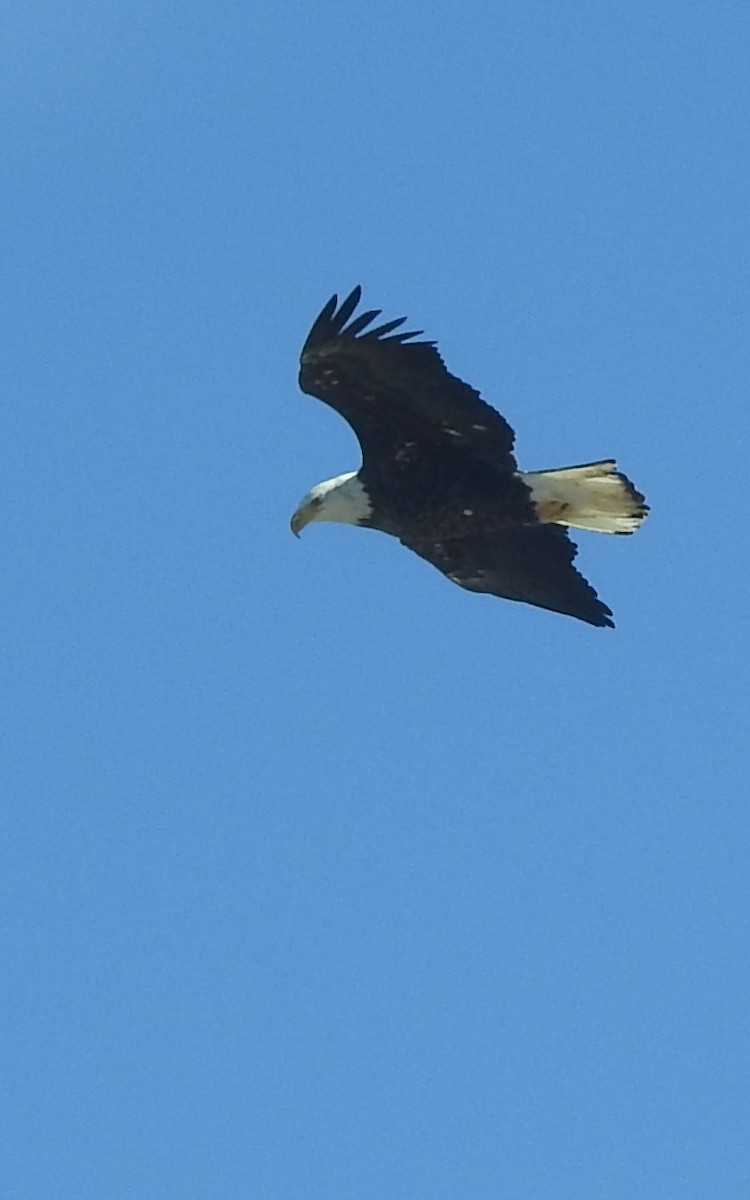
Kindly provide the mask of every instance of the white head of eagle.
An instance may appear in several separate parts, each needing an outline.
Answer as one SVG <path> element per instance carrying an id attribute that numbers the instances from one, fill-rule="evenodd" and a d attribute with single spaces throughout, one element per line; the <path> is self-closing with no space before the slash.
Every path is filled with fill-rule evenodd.
<path id="1" fill-rule="evenodd" d="M 514 431 L 504 417 L 482 399 L 478 391 L 448 371 L 433 341 L 418 340 L 418 331 L 401 332 L 404 317 L 371 327 L 380 310 L 353 315 L 362 295 L 358 287 L 340 304 L 334 295 L 315 320 L 301 353 L 299 381 L 301 389 L 326 403 L 348 421 L 361 445 L 362 467 L 313 486 L 290 519 L 294 534 L 315 520 L 365 525 L 391 535 L 465 589 L 530 604 L 575 617 L 596 626 L 613 626 L 612 613 L 572 563 L 578 550 L 568 536 L 567 527 L 624 535 L 636 531 L 648 511 L 643 497 L 612 459 L 541 472 L 520 472 L 514 453 Z"/>
<path id="2" fill-rule="evenodd" d="M 305 526 L 315 521 L 329 521 L 356 525 L 371 514 L 372 507 L 366 491 L 355 470 L 322 482 L 314 486 L 299 504 L 291 519 L 290 528 L 297 537 Z"/>

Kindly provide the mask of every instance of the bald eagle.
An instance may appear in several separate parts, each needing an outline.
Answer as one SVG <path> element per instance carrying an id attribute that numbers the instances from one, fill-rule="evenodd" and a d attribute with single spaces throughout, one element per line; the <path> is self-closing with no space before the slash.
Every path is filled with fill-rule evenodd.
<path id="1" fill-rule="evenodd" d="M 507 421 L 472 388 L 447 370 L 433 341 L 415 341 L 422 331 L 397 332 L 405 317 L 370 327 L 382 310 L 369 310 L 353 318 L 362 290 L 357 286 L 340 306 L 335 294 L 320 312 L 302 348 L 299 381 L 302 391 L 318 398 L 339 412 L 355 431 L 362 451 L 362 467 L 315 485 L 290 518 L 295 536 L 312 521 L 334 521 L 373 528 L 392 535 L 463 588 L 549 609 L 601 627 L 613 626 L 612 613 L 573 565 L 577 551 L 565 527 L 619 534 L 634 533 L 648 512 L 644 498 L 611 459 L 578 466 L 534 472 L 520 472 L 513 454 L 514 433 Z"/>

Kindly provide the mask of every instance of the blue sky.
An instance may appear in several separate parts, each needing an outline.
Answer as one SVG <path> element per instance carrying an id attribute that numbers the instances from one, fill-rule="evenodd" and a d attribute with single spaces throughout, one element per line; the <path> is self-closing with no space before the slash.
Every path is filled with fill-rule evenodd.
<path id="1" fill-rule="evenodd" d="M 747 746 L 748 144 L 750 17 L 746 4 L 379 3 L 24 3 L 6 4 L 2 18 L 2 424 L 0 480 L 2 727 L 0 1191 L 15 1200 L 251 1197 L 255 1200 L 632 1200 L 744 1199 L 750 1186 Z M 367 301 L 435 336 L 451 368 L 483 390 L 516 427 L 521 466 L 542 468 L 616 455 L 652 502 L 652 518 L 634 539 L 581 536 L 581 566 L 616 613 L 616 632 L 462 592 L 387 538 L 351 528 L 311 527 L 298 543 L 288 532 L 289 514 L 312 483 L 358 465 L 357 443 L 337 416 L 296 390 L 298 348 L 323 301 L 360 281 Z"/>

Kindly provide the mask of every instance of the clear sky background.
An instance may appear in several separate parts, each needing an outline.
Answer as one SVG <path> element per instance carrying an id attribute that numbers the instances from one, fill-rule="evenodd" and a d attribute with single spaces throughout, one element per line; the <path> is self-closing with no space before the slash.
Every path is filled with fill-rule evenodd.
<path id="1" fill-rule="evenodd" d="M 739 3 L 341 3 L 10 0 L 0 19 L 2 310 L 0 479 L 2 750 L 0 1193 L 11 1200 L 631 1200 L 744 1200 L 750 1193 L 750 957 L 748 885 L 748 281 L 750 8 Z M 516 428 L 521 466 L 543 468 L 617 455 L 654 510 L 633 539 L 581 535 L 581 566 L 616 613 L 615 632 L 461 591 L 387 538 L 357 529 L 314 526 L 295 542 L 287 519 L 313 482 L 358 466 L 357 444 L 341 419 L 296 389 L 298 348 L 322 303 L 362 282 L 366 301 L 436 337 L 451 368 L 499 406 Z"/>

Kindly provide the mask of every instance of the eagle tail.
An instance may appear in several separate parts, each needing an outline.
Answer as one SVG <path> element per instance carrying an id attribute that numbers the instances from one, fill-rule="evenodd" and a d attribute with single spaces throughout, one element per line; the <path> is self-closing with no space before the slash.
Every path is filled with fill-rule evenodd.
<path id="1" fill-rule="evenodd" d="M 519 473 L 522 480 L 529 487 L 539 520 L 544 523 L 555 523 L 571 527 L 605 533 L 631 534 L 639 527 L 649 510 L 644 497 L 618 468 L 614 459 L 540 472 Z"/>

